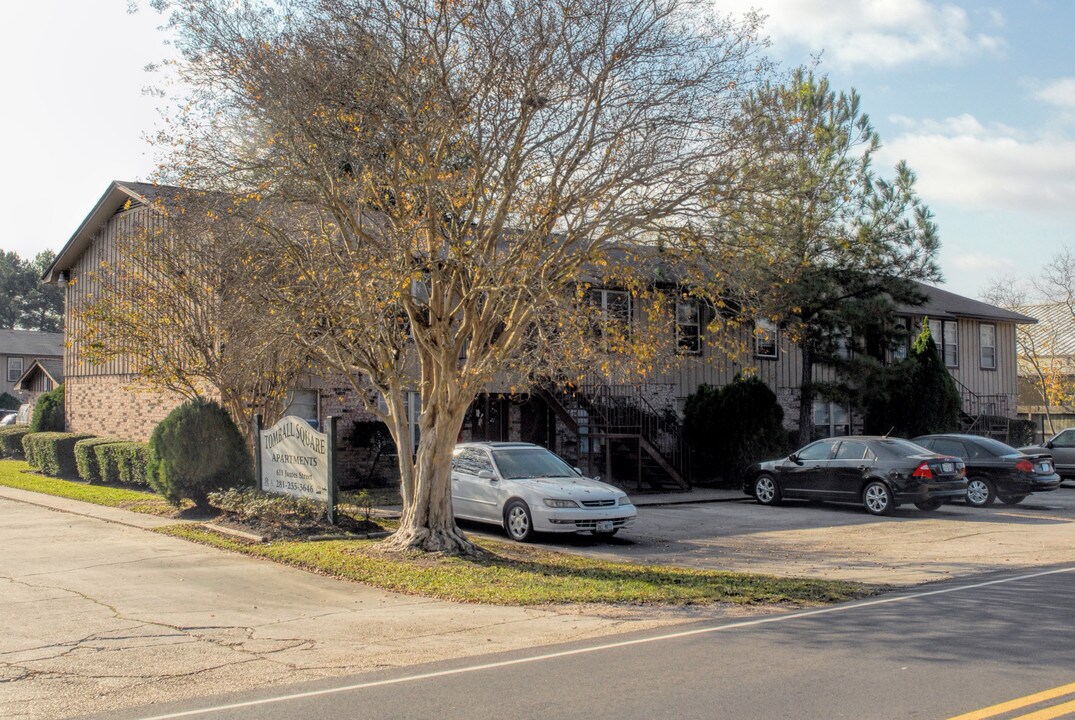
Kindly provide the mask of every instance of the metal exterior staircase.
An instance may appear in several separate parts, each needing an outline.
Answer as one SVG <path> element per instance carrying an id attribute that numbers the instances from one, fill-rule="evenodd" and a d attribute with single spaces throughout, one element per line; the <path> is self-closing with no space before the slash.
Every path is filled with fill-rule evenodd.
<path id="1" fill-rule="evenodd" d="M 609 480 L 625 484 L 633 480 L 636 489 L 650 488 L 661 489 L 672 487 L 682 490 L 690 490 L 690 458 L 679 419 L 670 411 L 662 412 L 654 408 L 645 397 L 646 385 L 615 385 L 596 378 L 588 378 L 584 382 L 568 387 L 539 387 L 539 394 L 578 441 L 575 451 L 575 459 L 588 474 L 600 474 Z"/>
<path id="2" fill-rule="evenodd" d="M 1008 443 L 1011 438 L 1010 415 L 1010 398 L 1006 395 L 979 395 L 956 380 L 961 396 L 961 428 L 964 433 L 990 437 Z"/>

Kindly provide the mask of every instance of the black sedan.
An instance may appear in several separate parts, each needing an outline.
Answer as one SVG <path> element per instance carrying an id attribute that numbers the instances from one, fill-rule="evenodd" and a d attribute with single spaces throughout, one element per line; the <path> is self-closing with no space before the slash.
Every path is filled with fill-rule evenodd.
<path id="1" fill-rule="evenodd" d="M 915 438 L 913 442 L 940 453 L 961 456 L 966 464 L 968 483 L 966 502 L 975 507 L 987 507 L 997 499 L 1006 504 L 1018 504 L 1030 493 L 1055 490 L 1062 483 L 1048 451 L 1029 452 L 1018 450 L 995 439 L 963 434 L 938 434 Z"/>
<path id="2" fill-rule="evenodd" d="M 965 497 L 967 487 L 964 464 L 960 457 L 939 455 L 907 440 L 884 437 L 850 436 L 817 440 L 785 458 L 757 463 L 749 468 L 743 488 L 745 493 L 754 496 L 762 505 L 774 505 L 786 498 L 860 503 L 873 515 L 886 515 L 901 503 L 913 503 L 921 510 L 936 510 L 945 500 Z"/>

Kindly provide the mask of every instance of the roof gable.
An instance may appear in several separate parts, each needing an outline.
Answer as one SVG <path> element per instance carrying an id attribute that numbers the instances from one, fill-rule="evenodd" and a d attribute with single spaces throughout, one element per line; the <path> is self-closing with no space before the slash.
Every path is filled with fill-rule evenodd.
<path id="1" fill-rule="evenodd" d="M 150 205 L 155 199 L 175 189 L 170 187 L 138 182 L 113 181 L 75 232 L 60 251 L 55 260 L 45 272 L 41 279 L 47 283 L 57 282 L 61 273 L 69 270 L 90 245 L 99 229 L 118 211 L 129 201 L 137 204 Z"/>

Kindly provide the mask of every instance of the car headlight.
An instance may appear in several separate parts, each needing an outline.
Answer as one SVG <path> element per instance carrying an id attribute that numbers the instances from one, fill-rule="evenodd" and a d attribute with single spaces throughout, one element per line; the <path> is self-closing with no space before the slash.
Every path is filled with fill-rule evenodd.
<path id="1" fill-rule="evenodd" d="M 579 507 L 578 503 L 573 500 L 549 498 L 545 498 L 543 501 L 546 506 L 557 508 L 575 508 Z"/>
<path id="2" fill-rule="evenodd" d="M 632 504 L 631 500 L 630 500 L 629 496 L 625 495 L 620 497 L 618 501 L 618 505 L 628 505 Z"/>

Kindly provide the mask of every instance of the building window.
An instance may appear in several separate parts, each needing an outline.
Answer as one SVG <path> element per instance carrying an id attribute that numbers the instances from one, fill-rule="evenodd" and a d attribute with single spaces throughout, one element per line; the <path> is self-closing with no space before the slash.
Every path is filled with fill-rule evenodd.
<path id="1" fill-rule="evenodd" d="M 23 373 L 23 358 L 19 357 L 8 357 L 7 362 L 7 368 L 8 382 L 11 383 L 18 381 Z"/>
<path id="2" fill-rule="evenodd" d="M 834 402 L 814 401 L 814 437 L 820 438 L 846 436 L 851 434 L 851 415 L 850 408 L 846 405 Z"/>
<path id="3" fill-rule="evenodd" d="M 929 325 L 931 334 L 946 367 L 958 367 L 958 359 L 959 351 L 958 324 L 954 321 L 929 320 Z"/>
<path id="4" fill-rule="evenodd" d="M 980 367 L 983 369 L 996 369 L 996 325 L 983 323 L 979 327 L 980 351 Z"/>
<path id="5" fill-rule="evenodd" d="M 778 354 L 778 347 L 777 343 L 778 333 L 777 326 L 769 320 L 763 319 L 756 319 L 754 323 L 754 353 L 755 357 L 764 358 L 777 358 Z"/>
<path id="6" fill-rule="evenodd" d="M 683 354 L 696 355 L 701 354 L 700 304 L 695 300 L 678 300 L 676 304 L 676 331 L 677 351 Z"/>
<path id="7" fill-rule="evenodd" d="M 893 362 L 899 362 L 906 359 L 909 355 L 910 345 L 912 340 L 910 332 L 910 319 L 906 317 L 898 317 L 895 319 L 896 337 L 896 344 L 892 352 Z"/>
<path id="8" fill-rule="evenodd" d="M 626 334 L 631 320 L 631 298 L 628 291 L 599 288 L 592 288 L 587 291 L 587 298 L 593 307 L 600 309 L 596 331 L 598 335 L 604 336 L 610 327 L 619 326 L 618 332 Z"/>
<path id="9" fill-rule="evenodd" d="M 307 389 L 294 389 L 288 392 L 287 403 L 282 416 L 293 416 L 298 417 L 306 421 L 312 426 L 319 429 L 319 394 L 317 390 Z"/>

